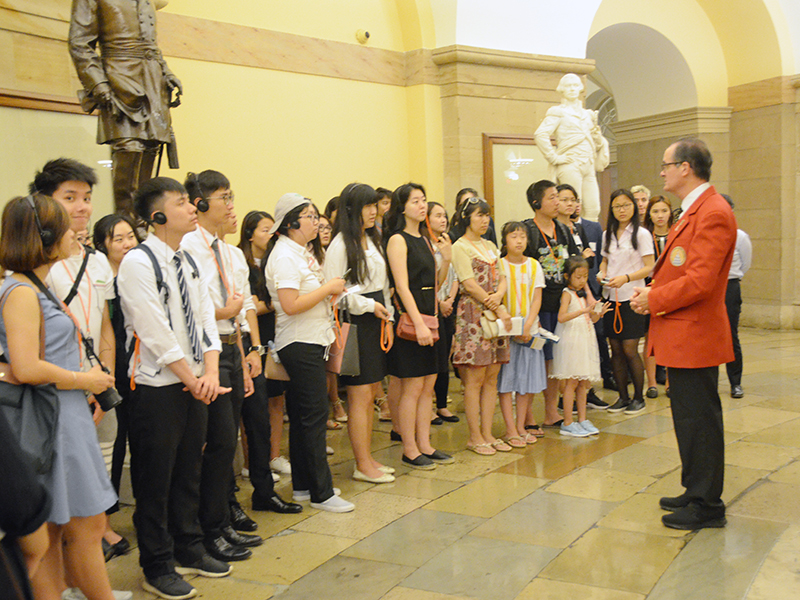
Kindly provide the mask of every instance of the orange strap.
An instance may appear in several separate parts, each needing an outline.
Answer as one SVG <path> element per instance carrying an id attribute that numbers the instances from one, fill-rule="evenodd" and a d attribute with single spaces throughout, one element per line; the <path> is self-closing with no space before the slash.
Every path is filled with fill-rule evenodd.
<path id="1" fill-rule="evenodd" d="M 387 322 L 385 319 L 381 319 L 381 329 L 380 346 L 382 350 L 386 353 L 390 350 L 391 346 L 389 338 L 389 329 L 387 326 Z"/>
<path id="2" fill-rule="evenodd" d="M 614 319 L 613 324 L 614 332 L 619 335 L 623 331 L 623 326 L 620 309 L 620 305 L 618 299 L 618 288 L 615 288 L 615 300 Z"/>
<path id="3" fill-rule="evenodd" d="M 334 343 L 336 344 L 337 348 L 342 349 L 344 345 L 343 342 L 343 335 L 342 326 L 339 317 L 339 312 L 333 297 L 331 300 L 332 309 L 334 316 L 334 322 L 335 324 L 334 331 L 336 339 Z"/>
<path id="4" fill-rule="evenodd" d="M 430 223 L 428 214 L 426 213 L 425 221 L 428 232 L 431 239 L 434 243 L 438 242 L 439 241 L 437 237 L 434 233 L 433 231 Z"/>
<path id="5" fill-rule="evenodd" d="M 140 340 L 138 336 L 134 331 L 134 357 L 132 370 L 130 382 L 130 388 L 132 391 L 136 389 L 135 377 L 136 367 L 140 360 Z"/>

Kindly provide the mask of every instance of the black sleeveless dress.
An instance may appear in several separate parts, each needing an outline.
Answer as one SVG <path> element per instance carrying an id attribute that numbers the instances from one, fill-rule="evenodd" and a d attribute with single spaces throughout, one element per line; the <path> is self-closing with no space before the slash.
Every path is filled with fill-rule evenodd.
<path id="1" fill-rule="evenodd" d="M 436 270 L 434 256 L 426 238 L 412 236 L 404 232 L 400 232 L 407 244 L 407 263 L 409 287 L 418 309 L 423 314 L 434 315 L 436 304 L 435 278 Z M 433 346 L 421 346 L 415 341 L 408 341 L 395 336 L 394 344 L 388 356 L 388 374 L 401 378 L 419 377 L 439 373 L 437 345 L 441 343 L 438 339 Z M 396 302 L 402 307 L 402 301 L 395 291 Z M 399 320 L 398 313 L 395 320 Z"/>

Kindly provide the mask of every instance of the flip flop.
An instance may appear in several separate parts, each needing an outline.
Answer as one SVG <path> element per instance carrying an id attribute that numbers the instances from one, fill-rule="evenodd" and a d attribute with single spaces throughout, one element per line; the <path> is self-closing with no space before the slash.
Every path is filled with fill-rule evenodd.
<path id="1" fill-rule="evenodd" d="M 330 430 L 338 430 L 342 429 L 342 425 L 339 423 L 331 419 L 328 419 L 327 424 L 327 429 Z"/>
<path id="2" fill-rule="evenodd" d="M 495 448 L 495 450 L 502 452 L 510 452 L 513 448 L 502 439 L 496 439 L 495 442 L 491 443 L 491 446 Z"/>
<path id="3" fill-rule="evenodd" d="M 531 435 L 538 437 L 544 437 L 544 432 L 539 425 L 533 424 L 535 425 L 526 425 L 525 430 Z"/>
<path id="4" fill-rule="evenodd" d="M 527 446 L 526 441 L 520 436 L 509 436 L 503 439 L 508 445 L 514 448 L 523 448 Z"/>
<path id="5" fill-rule="evenodd" d="M 467 444 L 467 449 L 479 455 L 484 456 L 490 456 L 496 454 L 496 450 L 488 443 L 483 443 L 481 444 Z"/>
<path id="6" fill-rule="evenodd" d="M 535 434 L 531 433 L 526 433 L 524 439 L 525 440 L 527 444 L 533 444 L 537 442 L 537 437 Z"/>

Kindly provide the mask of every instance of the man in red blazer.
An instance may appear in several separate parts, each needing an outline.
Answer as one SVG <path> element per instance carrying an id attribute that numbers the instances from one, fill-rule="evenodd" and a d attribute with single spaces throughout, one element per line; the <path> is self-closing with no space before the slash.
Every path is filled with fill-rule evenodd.
<path id="1" fill-rule="evenodd" d="M 665 182 L 664 189 L 677 195 L 681 200 L 681 216 L 670 232 L 666 246 L 654 269 L 652 287 L 637 290 L 631 302 L 635 311 L 651 315 L 648 353 L 655 356 L 658 363 L 668 368 L 671 393 L 671 408 L 682 465 L 682 485 L 687 489 L 681 496 L 661 498 L 660 507 L 673 513 L 661 517 L 664 525 L 678 530 L 725 526 L 725 506 L 721 499 L 724 473 L 724 442 L 722 412 L 718 390 L 718 365 L 731 361 L 733 356 L 732 340 L 725 304 L 727 277 L 735 246 L 737 225 L 729 205 L 709 183 L 712 157 L 705 143 L 697 139 L 684 139 L 671 145 L 664 153 L 661 175 Z"/>

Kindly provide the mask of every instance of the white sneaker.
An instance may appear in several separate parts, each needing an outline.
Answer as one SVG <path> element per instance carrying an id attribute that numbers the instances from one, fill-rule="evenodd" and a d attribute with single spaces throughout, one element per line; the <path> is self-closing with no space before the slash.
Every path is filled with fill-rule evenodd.
<path id="1" fill-rule="evenodd" d="M 334 453 L 334 449 L 331 447 L 330 446 L 326 446 L 326 454 L 329 455 L 333 455 Z"/>
<path id="2" fill-rule="evenodd" d="M 595 426 L 594 426 L 592 422 L 587 419 L 578 423 L 581 427 L 591 435 L 595 435 L 599 434 L 599 429 Z"/>
<path id="3" fill-rule="evenodd" d="M 282 456 L 278 456 L 270 461 L 269 465 L 272 471 L 282 474 L 291 474 L 291 465 L 288 459 Z"/>
<path id="4" fill-rule="evenodd" d="M 272 472 L 271 473 L 272 479 L 274 483 L 280 481 L 280 476 L 278 473 Z"/>
<path id="5" fill-rule="evenodd" d="M 310 500 L 310 491 L 306 490 L 294 490 L 293 493 L 293 502 L 301 502 Z M 334 487 L 333 490 L 335 496 L 340 496 L 341 492 L 339 488 Z"/>
<path id="6" fill-rule="evenodd" d="M 325 501 L 320 503 L 311 502 L 310 506 L 316 509 L 336 513 L 342 513 L 354 511 L 355 505 L 343 499 L 336 495 L 334 495 Z"/>
<path id="7" fill-rule="evenodd" d="M 249 478 L 250 474 L 249 469 L 247 468 L 242 468 L 241 473 L 242 478 Z"/>
<path id="8" fill-rule="evenodd" d="M 62 600 L 87 600 L 87 598 L 79 588 L 74 587 L 72 588 L 67 588 L 62 594 Z M 133 594 L 129 591 L 123 591 L 111 590 L 116 600 L 132 600 Z"/>

